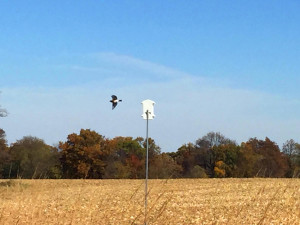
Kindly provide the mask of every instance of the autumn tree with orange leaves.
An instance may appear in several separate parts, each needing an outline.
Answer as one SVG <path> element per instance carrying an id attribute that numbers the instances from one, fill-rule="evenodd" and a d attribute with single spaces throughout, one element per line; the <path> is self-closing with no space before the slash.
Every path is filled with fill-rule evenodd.
<path id="1" fill-rule="evenodd" d="M 60 142 L 59 147 L 61 151 L 61 156 L 60 160 L 62 165 L 62 170 L 65 178 L 86 178 L 90 179 L 103 178 L 104 170 L 106 165 L 104 161 L 108 154 L 106 147 L 106 142 L 105 137 L 95 132 L 88 129 L 81 129 L 80 133 L 79 135 L 74 133 L 69 135 L 66 142 Z"/>

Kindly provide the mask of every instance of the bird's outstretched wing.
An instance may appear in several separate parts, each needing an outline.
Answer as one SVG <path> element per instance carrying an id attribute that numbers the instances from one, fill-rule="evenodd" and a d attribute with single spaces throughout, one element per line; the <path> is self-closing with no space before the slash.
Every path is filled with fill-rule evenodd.
<path id="1" fill-rule="evenodd" d="M 117 100 L 117 96 L 115 95 L 113 95 L 111 96 L 113 100 Z"/>

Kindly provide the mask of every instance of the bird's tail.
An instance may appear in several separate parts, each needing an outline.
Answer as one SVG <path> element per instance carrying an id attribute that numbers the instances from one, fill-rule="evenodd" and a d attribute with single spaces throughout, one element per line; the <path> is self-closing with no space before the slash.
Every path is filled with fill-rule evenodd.
<path id="1" fill-rule="evenodd" d="M 122 100 L 119 100 L 119 102 L 122 102 Z"/>

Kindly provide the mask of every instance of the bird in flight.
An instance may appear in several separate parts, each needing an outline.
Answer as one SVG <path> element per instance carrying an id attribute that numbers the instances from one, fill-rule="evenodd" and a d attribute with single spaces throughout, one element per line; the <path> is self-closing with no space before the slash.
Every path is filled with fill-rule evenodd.
<path id="1" fill-rule="evenodd" d="M 122 102 L 122 100 L 119 100 L 116 95 L 112 95 L 111 98 L 112 96 L 112 100 L 109 101 L 112 103 L 112 109 L 113 109 L 117 106 L 118 102 Z"/>

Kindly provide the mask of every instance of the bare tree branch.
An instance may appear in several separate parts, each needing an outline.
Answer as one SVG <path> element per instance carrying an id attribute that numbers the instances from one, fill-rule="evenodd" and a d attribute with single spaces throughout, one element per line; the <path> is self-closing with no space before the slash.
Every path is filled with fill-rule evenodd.
<path id="1" fill-rule="evenodd" d="M 1 104 L 0 106 L 0 117 L 6 117 L 8 114 L 7 110 L 2 108 L 1 109 Z M 0 93 L 1 95 L 1 90 Z"/>
<path id="2" fill-rule="evenodd" d="M 5 109 L 0 108 L 0 117 L 6 117 L 8 114 L 7 110 Z"/>

